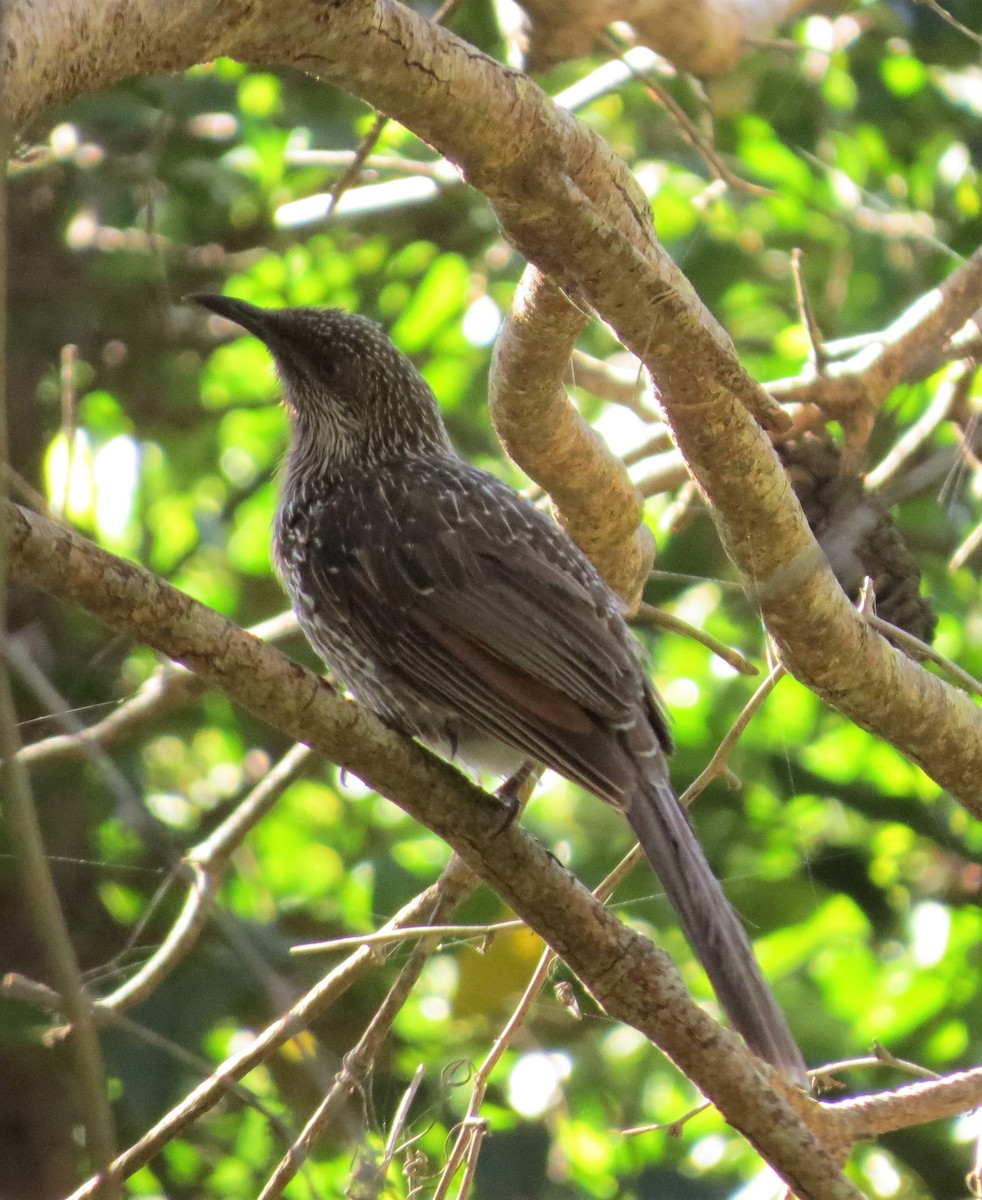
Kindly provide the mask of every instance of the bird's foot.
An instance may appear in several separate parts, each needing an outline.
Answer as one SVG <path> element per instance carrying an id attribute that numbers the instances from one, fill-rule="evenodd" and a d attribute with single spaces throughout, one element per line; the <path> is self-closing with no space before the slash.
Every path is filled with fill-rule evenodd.
<path id="1" fill-rule="evenodd" d="M 496 833 L 501 834 L 510 828 L 520 813 L 523 806 L 538 779 L 541 769 L 533 760 L 525 760 L 497 789 L 495 795 L 502 805 L 503 819 Z"/>

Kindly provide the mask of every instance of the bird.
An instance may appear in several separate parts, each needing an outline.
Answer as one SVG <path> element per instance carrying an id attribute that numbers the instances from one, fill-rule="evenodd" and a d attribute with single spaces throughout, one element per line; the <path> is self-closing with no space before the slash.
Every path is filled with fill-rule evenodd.
<path id="1" fill-rule="evenodd" d="M 307 639 L 339 684 L 390 726 L 470 769 L 507 777 L 529 760 L 551 769 L 622 811 L 662 885 L 691 947 L 700 959 L 722 1008 L 751 1051 L 802 1086 L 806 1077 L 802 1054 L 756 960 L 748 935 L 714 874 L 670 781 L 666 759 L 673 746 L 666 713 L 644 667 L 640 646 L 625 621 L 623 604 L 564 530 L 546 513 L 490 474 L 464 461 L 452 445 L 436 396 L 413 363 L 373 320 L 338 308 L 302 307 L 265 308 L 232 297 L 203 293 L 187 298 L 260 339 L 272 355 L 292 429 L 273 528 L 273 563 Z"/>

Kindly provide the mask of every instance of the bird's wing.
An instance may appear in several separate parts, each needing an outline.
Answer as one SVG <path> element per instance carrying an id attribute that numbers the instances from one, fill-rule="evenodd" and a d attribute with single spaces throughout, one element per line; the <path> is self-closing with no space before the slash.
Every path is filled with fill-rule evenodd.
<path id="1" fill-rule="evenodd" d="M 334 589 L 332 604 L 361 653 L 417 700 L 461 717 L 473 728 L 550 767 L 625 810 L 730 1018 L 754 1050 L 798 1080 L 805 1078 L 801 1055 L 756 962 L 747 935 L 720 887 L 673 792 L 660 751 L 667 746 L 667 731 L 613 597 L 586 561 L 551 522 L 482 472 L 454 464 L 376 474 L 332 514 L 321 535 L 322 553 L 313 560 L 317 588 Z"/>
<path id="2" fill-rule="evenodd" d="M 350 637 L 356 639 L 368 658 L 385 665 L 425 701 L 462 715 L 473 727 L 554 768 L 615 804 L 633 784 L 633 772 L 621 741 L 622 734 L 655 753 L 669 739 L 614 599 L 586 560 L 553 523 L 491 477 L 462 463 L 421 465 L 408 487 L 405 470 L 382 472 L 355 485 L 360 492 L 333 506 L 320 540 L 323 550 L 311 564 L 317 590 L 331 589 Z"/>

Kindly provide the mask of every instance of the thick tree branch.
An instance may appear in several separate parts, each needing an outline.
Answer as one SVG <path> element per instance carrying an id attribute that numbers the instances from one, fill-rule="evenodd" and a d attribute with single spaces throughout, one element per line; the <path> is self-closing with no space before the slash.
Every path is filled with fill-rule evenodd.
<path id="1" fill-rule="evenodd" d="M 857 723 L 895 744 L 973 811 L 982 814 L 982 715 L 973 703 L 922 670 L 869 631 L 838 586 L 805 521 L 772 448 L 757 420 L 777 428 L 785 416 L 739 366 L 728 339 L 654 237 L 647 206 L 626 166 L 600 140 L 553 104 L 524 77 L 515 77 L 449 34 L 394 4 L 375 6 L 371 22 L 352 5 L 345 10 L 352 27 L 336 28 L 325 58 L 303 57 L 299 64 L 356 92 L 409 125 L 463 169 L 491 200 L 511 240 L 541 269 L 592 305 L 649 369 L 676 439 L 710 506 L 726 548 L 753 587 L 787 669 Z M 507 112 L 510 121 L 489 127 L 485 111 Z M 454 103 L 465 83 L 469 105 Z"/>
<path id="2" fill-rule="evenodd" d="M 937 1120 L 945 1119 L 968 1112 L 982 1103 L 982 1067 L 936 1079 L 916 1083 L 890 1091 L 829 1103 L 825 1107 L 828 1114 L 848 1137 L 850 1141 L 871 1140 L 885 1133 Z"/>
<path id="3" fill-rule="evenodd" d="M 982 247 L 955 270 L 943 283 L 921 296 L 881 333 L 871 336 L 858 352 L 843 360 L 825 364 L 820 375 L 811 370 L 801 377 L 776 380 L 767 385 L 769 393 L 783 402 L 815 405 L 828 416 L 845 422 L 862 413 L 874 414 L 898 384 L 927 378 L 953 357 L 970 357 L 973 336 L 977 334 L 982 291 Z"/>
<path id="4" fill-rule="evenodd" d="M 553 498 L 561 524 L 633 611 L 637 606 L 655 554 L 652 536 L 643 523 L 643 501 L 622 463 L 583 419 L 568 398 L 563 382 L 568 370 L 574 340 L 589 318 L 532 267 L 526 270 L 496 344 L 490 380 L 490 407 L 496 433 L 517 464 Z"/>
<path id="5" fill-rule="evenodd" d="M 765 619 L 788 669 L 854 721 L 895 744 L 974 812 L 982 811 L 982 719 L 974 703 L 952 691 L 873 635 L 838 588 L 793 496 L 772 448 L 753 417 L 778 428 L 785 416 L 741 368 L 729 341 L 655 238 L 646 201 L 628 169 L 601 140 L 550 101 L 526 76 L 507 70 L 448 31 L 391 1 L 350 0 L 343 7 L 293 4 L 289 23 L 276 20 L 282 6 L 270 0 L 221 8 L 188 0 L 167 23 L 150 17 L 146 0 L 129 0 L 123 23 L 107 0 L 50 8 L 17 4 L 11 15 L 10 111 L 21 121 L 47 103 L 111 82 L 133 69 L 177 68 L 219 51 L 270 64 L 300 66 L 363 97 L 398 118 L 459 165 L 492 202 L 511 240 L 545 272 L 591 304 L 649 368 L 677 442 L 707 499 L 729 553 L 756 590 Z M 495 123 L 485 120 L 489 110 L 502 115 Z"/>
<path id="6" fill-rule="evenodd" d="M 118 631 L 141 640 L 182 663 L 263 720 L 343 765 L 445 839 L 574 970 L 607 1011 L 649 1036 L 684 1070 L 802 1197 L 856 1199 L 856 1190 L 842 1178 L 835 1161 L 789 1105 L 789 1098 L 821 1126 L 820 1109 L 800 1093 L 772 1085 L 774 1074 L 750 1056 L 737 1038 L 694 1006 L 669 956 L 627 928 L 517 825 L 501 832 L 500 813 L 484 793 L 439 759 L 388 729 L 359 705 L 338 698 L 320 679 L 142 568 L 118 559 L 70 531 L 6 502 L 0 512 L 8 526 L 11 570 L 16 578 L 83 606 Z"/>
<path id="7" fill-rule="evenodd" d="M 592 52 L 606 27 L 617 21 L 631 25 L 639 41 L 657 51 L 682 70 L 701 76 L 721 74 L 735 66 L 745 47 L 746 39 L 768 36 L 776 25 L 807 5 L 804 0 L 698 0 L 681 5 L 675 0 L 523 0 L 522 6 L 531 18 L 527 67 L 535 71 L 556 63 Z"/>

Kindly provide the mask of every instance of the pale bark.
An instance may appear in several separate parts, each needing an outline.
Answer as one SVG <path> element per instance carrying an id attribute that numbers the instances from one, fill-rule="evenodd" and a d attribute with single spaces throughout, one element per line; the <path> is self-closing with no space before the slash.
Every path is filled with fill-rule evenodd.
<path id="1" fill-rule="evenodd" d="M 649 368 L 675 438 L 708 502 L 728 551 L 754 590 L 784 661 L 791 672 L 860 725 L 893 743 L 975 813 L 982 813 L 982 718 L 976 705 L 891 648 L 853 612 L 813 538 L 761 425 L 779 427 L 785 416 L 739 365 L 731 343 L 654 236 L 648 205 L 625 163 L 569 113 L 559 110 L 533 82 L 391 0 L 350 0 L 339 7 L 265 0 L 217 5 L 195 0 L 162 11 L 148 0 L 69 0 L 32 4 L 19 0 L 9 13 L 7 98 L 14 122 L 139 70 L 179 69 L 218 52 L 269 65 L 298 67 L 368 100 L 438 148 L 488 197 L 512 243 L 569 294 L 592 306 Z"/>
<path id="2" fill-rule="evenodd" d="M 822 1128 L 822 1109 L 749 1054 L 740 1040 L 694 1005 L 669 955 L 624 925 L 517 824 L 503 830 L 500 810 L 485 794 L 440 759 L 392 731 L 359 705 L 339 698 L 322 680 L 144 569 L 113 556 L 69 530 L 3 500 L 0 518 L 9 536 L 11 572 L 15 578 L 80 605 L 118 631 L 147 644 L 183 664 L 258 717 L 349 769 L 447 841 L 479 876 L 494 887 L 520 917 L 566 961 L 611 1016 L 633 1025 L 660 1046 L 758 1149 L 800 1196 L 817 1200 L 858 1200 L 858 1194 L 801 1116 Z M 127 1172 L 140 1164 L 127 1159 Z"/>
<path id="3" fill-rule="evenodd" d="M 650 47 L 683 71 L 699 76 L 715 76 L 733 68 L 746 49 L 747 40 L 765 38 L 785 19 L 807 6 L 807 0 L 667 0 L 524 0 L 522 5 L 530 19 L 529 43 L 526 64 L 531 71 L 594 52 L 606 28 L 615 21 L 630 24 L 639 43 Z"/>

